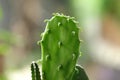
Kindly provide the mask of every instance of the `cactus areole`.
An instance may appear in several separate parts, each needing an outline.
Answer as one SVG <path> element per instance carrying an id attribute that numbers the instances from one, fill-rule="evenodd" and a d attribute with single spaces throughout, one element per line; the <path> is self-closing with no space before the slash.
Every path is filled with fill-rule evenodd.
<path id="1" fill-rule="evenodd" d="M 72 76 L 73 75 L 76 63 L 77 60 L 79 55 L 79 48 L 80 42 L 78 34 L 79 34 L 79 29 L 76 24 L 76 22 L 73 17 L 65 16 L 66 15 L 56 13 L 50 20 L 47 20 L 47 24 L 44 33 L 42 33 L 41 47 L 42 53 L 42 74 L 43 80 L 71 80 Z"/>

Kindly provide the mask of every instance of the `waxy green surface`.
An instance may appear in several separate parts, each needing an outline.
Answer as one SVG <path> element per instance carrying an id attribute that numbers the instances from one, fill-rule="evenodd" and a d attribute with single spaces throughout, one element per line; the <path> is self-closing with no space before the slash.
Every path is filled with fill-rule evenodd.
<path id="1" fill-rule="evenodd" d="M 54 16 L 49 20 L 47 20 L 47 24 L 44 33 L 42 33 L 41 47 L 42 53 L 42 74 L 43 80 L 71 80 L 71 78 L 73 75 L 77 59 L 78 59 L 79 55 L 79 49 L 80 43 L 78 33 L 79 35 L 79 29 L 76 24 L 76 22 L 72 17 L 66 16 L 62 14 L 54 14 Z"/>

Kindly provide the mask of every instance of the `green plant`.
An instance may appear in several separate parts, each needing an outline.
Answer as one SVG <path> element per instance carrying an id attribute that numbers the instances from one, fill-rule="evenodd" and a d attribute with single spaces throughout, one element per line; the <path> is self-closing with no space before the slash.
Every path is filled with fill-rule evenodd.
<path id="1" fill-rule="evenodd" d="M 3 12 L 1 6 L 0 7 L 0 21 L 3 17 Z"/>
<path id="2" fill-rule="evenodd" d="M 80 54 L 79 50 L 79 46 L 81 42 L 80 43 L 79 36 L 79 29 L 76 24 L 76 22 L 73 17 L 65 16 L 66 15 L 56 13 L 50 20 L 47 20 L 47 24 L 44 33 L 42 33 L 42 40 L 40 41 L 42 53 L 41 63 L 42 63 L 42 80 L 88 80 L 88 78 L 84 70 L 80 66 L 76 65 L 77 60 Z M 35 64 L 37 65 L 36 63 L 32 63 L 31 67 L 32 75 L 32 80 L 41 80 L 41 79 L 37 79 L 38 76 L 35 76 L 39 74 L 39 78 L 40 77 L 40 73 L 38 72 L 36 73 L 37 70 L 39 70 L 35 68 Z"/>
<path id="3" fill-rule="evenodd" d="M 11 45 L 15 44 L 16 39 L 13 34 L 5 30 L 0 30 L 0 55 L 4 55 L 9 49 L 11 46 Z"/>

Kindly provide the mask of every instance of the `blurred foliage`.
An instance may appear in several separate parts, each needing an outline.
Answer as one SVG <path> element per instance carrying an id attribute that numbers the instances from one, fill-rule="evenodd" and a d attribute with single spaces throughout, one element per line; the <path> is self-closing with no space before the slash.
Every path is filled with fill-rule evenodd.
<path id="1" fill-rule="evenodd" d="M 3 15 L 2 9 L 0 5 L 0 19 L 2 19 Z"/>
<path id="2" fill-rule="evenodd" d="M 74 12 L 77 17 L 79 21 L 80 20 L 79 22 L 82 24 L 84 19 L 87 17 L 93 16 L 97 16 L 95 15 L 100 16 L 98 15 L 102 16 L 108 14 L 112 15 L 113 16 L 117 19 L 120 20 L 120 0 L 72 0 L 71 2 L 70 0 L 70 5 L 72 5 L 73 10 L 73 14 Z"/>
<path id="3" fill-rule="evenodd" d="M 106 14 L 107 13 L 108 13 L 112 15 L 118 19 L 120 19 L 120 0 L 104 0 L 104 4 L 103 8 Z"/>
<path id="4" fill-rule="evenodd" d="M 6 53 L 6 50 L 7 52 L 13 43 L 14 45 L 15 39 L 16 38 L 12 35 L 13 34 L 9 32 L 4 30 L 0 30 L 0 54 L 2 54 Z"/>
<path id="5" fill-rule="evenodd" d="M 73 11 L 74 16 L 75 15 L 79 22 L 81 26 L 85 26 L 84 23 L 86 20 L 87 19 L 93 17 L 100 16 L 102 12 L 102 8 L 104 7 L 102 7 L 104 0 L 70 0 L 70 2 L 69 2 L 71 7 Z"/>
<path id="6" fill-rule="evenodd" d="M 0 75 L 0 80 L 8 80 L 5 75 Z"/>

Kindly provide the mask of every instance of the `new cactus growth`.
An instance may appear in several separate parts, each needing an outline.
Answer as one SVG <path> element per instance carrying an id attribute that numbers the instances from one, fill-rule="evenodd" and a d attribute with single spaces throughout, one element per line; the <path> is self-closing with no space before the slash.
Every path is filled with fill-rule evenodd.
<path id="1" fill-rule="evenodd" d="M 77 60 L 80 54 L 79 51 L 80 42 L 79 37 L 79 29 L 76 24 L 76 22 L 73 17 L 65 16 L 66 15 L 56 13 L 50 20 L 47 20 L 47 24 L 44 33 L 42 33 L 42 40 L 40 41 L 41 45 L 42 57 L 41 56 L 42 66 L 42 80 L 84 80 L 88 80 L 88 78 L 79 78 L 79 73 L 82 73 L 80 72 L 76 73 L 76 69 L 78 69 L 78 71 L 83 68 L 79 68 L 76 65 Z M 80 75 L 80 77 L 85 77 L 85 76 L 87 77 L 85 73 L 83 76 Z M 77 78 L 73 78 L 77 76 Z"/>
<path id="2" fill-rule="evenodd" d="M 38 64 L 34 62 L 31 64 L 31 68 L 32 80 L 41 80 L 41 78 L 38 65 L 36 65 Z"/>

